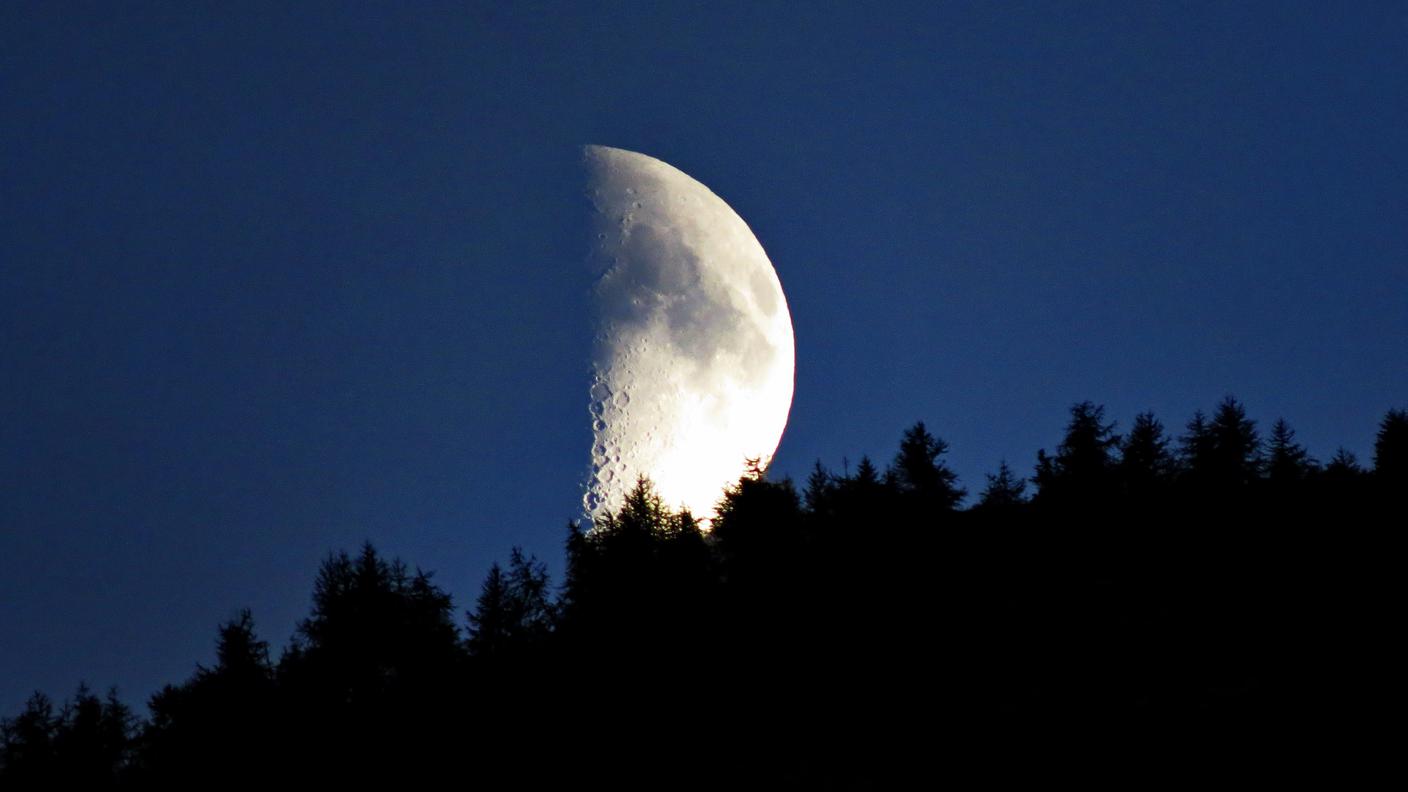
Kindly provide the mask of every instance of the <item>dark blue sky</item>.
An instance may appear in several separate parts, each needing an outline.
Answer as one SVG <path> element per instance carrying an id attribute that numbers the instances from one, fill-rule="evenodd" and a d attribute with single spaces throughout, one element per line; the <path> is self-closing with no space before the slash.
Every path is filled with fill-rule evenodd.
<path id="1" fill-rule="evenodd" d="M 1028 471 L 1037 448 L 1056 444 L 1070 403 L 1092 398 L 1123 423 L 1152 408 L 1176 431 L 1194 410 L 1234 393 L 1264 425 L 1284 415 L 1321 459 L 1342 444 L 1367 460 L 1378 418 L 1408 398 L 1408 4 L 1240 3 L 708 4 L 111 4 L 0 4 L 0 714 L 12 714 L 34 687 L 63 697 L 82 679 L 138 700 L 211 658 L 216 624 L 250 605 L 266 637 L 281 647 L 306 609 L 318 561 L 365 539 L 428 569 L 468 607 L 489 564 L 517 544 L 560 566 L 563 526 L 577 511 L 588 452 L 587 222 L 579 146 L 597 142 L 658 156 L 713 188 L 752 226 L 780 272 L 797 332 L 797 396 L 775 469 L 802 479 L 813 460 L 889 459 L 903 429 L 919 418 L 952 444 L 951 461 L 972 490 L 1003 458 Z"/>

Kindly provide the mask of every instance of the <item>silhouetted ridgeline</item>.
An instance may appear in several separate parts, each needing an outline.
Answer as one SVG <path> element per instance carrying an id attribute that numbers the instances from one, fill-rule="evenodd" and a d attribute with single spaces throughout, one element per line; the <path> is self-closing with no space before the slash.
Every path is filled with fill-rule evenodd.
<path id="1" fill-rule="evenodd" d="M 517 552 L 491 571 L 467 620 L 427 575 L 380 557 L 372 547 L 331 556 L 317 573 L 313 610 L 276 660 L 247 612 L 219 629 L 215 664 L 152 697 L 149 720 L 139 720 L 113 693 L 102 699 L 83 688 L 61 705 L 38 693 L 0 732 L 0 786 L 6 788 L 203 787 L 216 783 L 375 783 L 445 777 L 485 788 L 607 782 L 617 787 L 883 787 L 983 766 L 998 774 L 1026 769 L 1034 747 L 1084 742 L 1094 756 L 1180 743 L 1192 754 L 1322 727 L 1377 695 L 1359 636 L 1394 630 L 1384 538 L 1403 524 L 1408 480 L 1408 411 L 1390 411 L 1380 425 L 1371 469 L 1342 451 L 1323 464 L 1312 458 L 1283 421 L 1263 432 L 1230 397 L 1174 436 L 1151 415 L 1138 415 L 1123 435 L 1091 402 L 1075 405 L 1062 442 L 1039 453 L 1030 482 L 1003 463 L 962 511 L 963 489 L 943 460 L 946 444 L 917 423 L 884 471 L 866 458 L 847 476 L 817 466 L 803 488 L 750 475 L 725 495 L 711 534 L 663 506 L 646 481 L 590 532 L 568 526 L 566 580 L 554 589 L 541 562 Z"/>

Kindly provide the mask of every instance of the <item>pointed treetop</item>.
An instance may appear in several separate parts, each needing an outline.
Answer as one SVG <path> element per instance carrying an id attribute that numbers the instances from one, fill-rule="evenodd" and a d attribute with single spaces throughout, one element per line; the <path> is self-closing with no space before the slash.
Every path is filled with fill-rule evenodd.
<path id="1" fill-rule="evenodd" d="M 1377 433 L 1374 448 L 1374 473 L 1381 479 L 1387 481 L 1408 483 L 1408 410 L 1400 409 L 1392 409 L 1384 416 Z"/>
<path id="2" fill-rule="evenodd" d="M 1025 494 L 1026 482 L 1014 474 L 1007 462 L 1003 459 L 996 474 L 986 474 L 987 484 L 979 499 L 978 507 L 988 509 L 1010 508 L 1026 502 Z"/>

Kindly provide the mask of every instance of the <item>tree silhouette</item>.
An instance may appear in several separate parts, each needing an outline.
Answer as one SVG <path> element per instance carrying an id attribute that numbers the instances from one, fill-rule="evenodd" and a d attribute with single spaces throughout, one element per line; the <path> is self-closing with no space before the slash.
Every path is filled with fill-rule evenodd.
<path id="1" fill-rule="evenodd" d="M 1185 428 L 1185 432 L 1180 438 L 1178 457 L 1182 473 L 1186 479 L 1195 482 L 1207 476 L 1214 467 L 1214 444 L 1211 428 L 1205 413 L 1200 409 L 1195 411 Z"/>
<path id="2" fill-rule="evenodd" d="M 433 662 L 450 654 L 458 634 L 448 616 L 451 606 L 450 597 L 431 582 L 429 573 L 418 571 L 412 576 L 400 560 L 385 561 L 368 542 L 354 561 L 344 551 L 325 560 L 315 582 L 313 612 L 297 627 L 309 655 L 325 655 L 334 663 L 346 661 L 381 667 L 375 675 L 400 661 Z M 352 672 L 373 670 L 369 668 L 340 670 Z M 347 683 L 369 680 L 343 679 Z"/>
<path id="3" fill-rule="evenodd" d="M 215 667 L 198 666 L 195 675 L 183 685 L 168 685 L 152 697 L 149 706 L 152 716 L 143 736 L 144 747 L 139 767 L 141 784 L 161 786 L 182 784 L 214 767 L 226 767 L 227 778 L 251 780 L 274 764 L 279 726 L 271 716 L 275 693 L 275 680 L 267 643 L 257 637 L 251 612 L 246 609 L 218 628 Z"/>
<path id="4" fill-rule="evenodd" d="M 1110 491 L 1115 464 L 1114 451 L 1119 447 L 1120 437 L 1113 433 L 1115 423 L 1104 423 L 1104 407 L 1085 400 L 1072 406 L 1064 437 L 1053 457 L 1039 450 L 1035 479 L 1038 488 L 1037 499 L 1047 504 L 1091 506 Z"/>
<path id="5" fill-rule="evenodd" d="M 468 648 L 473 655 L 481 657 L 494 656 L 503 652 L 510 644 L 514 630 L 514 608 L 510 600 L 509 588 L 501 567 L 496 561 L 491 567 L 482 586 L 475 610 L 468 614 L 469 628 Z"/>
<path id="6" fill-rule="evenodd" d="M 53 778 L 56 773 L 56 752 L 54 743 L 60 722 L 51 699 L 41 692 L 35 692 L 27 701 L 24 708 L 18 716 L 0 721 L 0 778 L 8 788 L 36 788 Z"/>
<path id="7" fill-rule="evenodd" d="M 1207 474 L 1217 485 L 1225 487 L 1238 487 L 1245 486 L 1258 479 L 1263 465 L 1258 434 L 1255 427 L 1255 422 L 1247 418 L 1244 406 L 1233 397 L 1228 396 L 1219 404 L 1208 427 L 1208 440 L 1210 444 Z"/>
<path id="8" fill-rule="evenodd" d="M 1278 419 L 1273 425 L 1267 442 L 1266 467 L 1268 479 L 1274 485 L 1285 486 L 1298 484 L 1306 480 L 1316 469 L 1317 464 L 1304 447 L 1295 441 L 1295 432 L 1284 419 Z"/>
<path id="9" fill-rule="evenodd" d="M 126 763 L 132 719 L 130 710 L 118 700 L 116 690 L 110 690 L 105 701 L 93 694 L 86 685 L 81 685 L 72 700 L 65 707 L 53 740 L 55 761 L 62 769 L 60 777 L 66 785 L 90 789 L 114 786 Z"/>
<path id="10" fill-rule="evenodd" d="M 827 514 L 833 510 L 833 500 L 836 489 L 836 480 L 832 473 L 824 467 L 820 460 L 817 460 L 807 480 L 807 485 L 804 495 L 804 503 L 807 510 L 815 515 Z"/>
<path id="11" fill-rule="evenodd" d="M 1380 424 L 1376 437 L 1374 448 L 1374 473 L 1384 485 L 1408 486 L 1408 410 L 1394 408 L 1387 413 Z"/>
<path id="12" fill-rule="evenodd" d="M 737 573 L 746 576 L 762 570 L 775 570 L 778 564 L 784 563 L 788 554 L 795 554 L 799 549 L 802 533 L 802 513 L 800 500 L 790 481 L 779 483 L 767 480 L 764 475 L 745 475 L 726 491 L 717 508 L 717 515 L 713 522 L 712 533 L 719 551 Z"/>
<path id="13" fill-rule="evenodd" d="M 47 788 L 51 787 L 91 789 L 115 788 L 128 765 L 134 719 L 129 708 L 119 700 L 115 690 L 110 690 L 104 699 L 93 694 L 86 684 L 80 684 L 75 694 L 56 712 L 52 701 L 42 693 L 33 694 L 18 717 L 0 721 L 0 785 L 7 789 Z"/>
<path id="14" fill-rule="evenodd" d="M 986 475 L 987 484 L 979 499 L 977 506 L 989 510 L 1008 510 L 1026 503 L 1025 492 L 1027 482 L 1016 476 L 1004 459 L 1000 464 L 997 473 Z"/>
<path id="15" fill-rule="evenodd" d="M 446 714 L 445 703 L 461 696 L 462 645 L 452 618 L 452 598 L 432 583 L 427 572 L 410 573 L 400 560 L 384 560 L 368 542 L 355 559 L 340 551 L 323 562 L 315 581 L 312 613 L 299 624 L 296 638 L 278 666 L 279 688 L 284 691 L 289 740 L 306 772 L 321 772 L 324 780 L 385 779 L 404 771 L 407 762 L 426 764 L 442 752 L 444 733 L 438 726 Z"/>
<path id="16" fill-rule="evenodd" d="M 879 471 L 867 455 L 864 455 L 858 463 L 856 473 L 843 479 L 849 490 L 862 495 L 874 495 L 879 493 L 886 482 L 882 481 Z"/>
<path id="17" fill-rule="evenodd" d="M 1120 444 L 1120 458 L 1117 466 L 1120 477 L 1127 492 L 1132 496 L 1149 496 L 1171 481 L 1177 466 L 1162 425 L 1150 411 L 1136 415 L 1129 432 Z"/>
<path id="18" fill-rule="evenodd" d="M 549 577 L 545 565 L 514 547 L 510 553 L 509 571 L 506 575 L 497 563 L 492 565 L 484 583 L 475 610 L 468 615 L 469 627 L 468 649 L 472 655 L 483 658 L 517 654 L 529 651 L 545 642 L 554 627 L 557 606 L 551 601 Z"/>
<path id="19" fill-rule="evenodd" d="M 923 509 L 939 512 L 953 511 L 966 495 L 966 491 L 957 485 L 958 477 L 940 458 L 948 449 L 948 443 L 930 434 L 921 420 L 905 431 L 897 454 L 887 473 L 887 477 L 898 492 L 915 500 Z"/>
<path id="20" fill-rule="evenodd" d="M 1359 464 L 1356 455 L 1341 446 L 1324 469 L 1324 475 L 1327 480 L 1346 483 L 1359 479 L 1366 472 Z"/>
<path id="21" fill-rule="evenodd" d="M 680 626 L 679 612 L 697 608 L 710 575 L 704 539 L 696 520 L 687 513 L 674 513 L 665 506 L 650 480 L 642 475 L 625 498 L 619 512 L 600 515 L 592 531 L 585 533 L 574 527 L 569 532 L 567 583 L 563 595 L 561 624 L 569 639 L 580 644 L 589 636 L 595 648 L 614 657 L 649 650 L 659 642 L 681 639 L 687 631 Z"/>
<path id="22" fill-rule="evenodd" d="M 1272 424 L 1264 450 L 1246 410 L 1229 396 L 1210 418 L 1196 412 L 1174 458 L 1160 421 L 1143 412 L 1123 439 L 1092 401 L 1073 405 L 1061 444 L 1038 455 L 1036 498 L 1004 460 L 970 509 L 942 457 L 947 447 L 919 423 L 907 430 L 885 474 L 868 459 L 839 477 L 817 462 L 801 496 L 790 480 L 771 481 L 757 464 L 723 492 L 709 532 L 688 513 L 671 511 L 642 476 L 615 513 L 602 513 L 589 530 L 568 524 L 566 578 L 555 602 L 546 566 L 518 547 L 488 570 L 461 642 L 447 592 L 371 547 L 332 554 L 317 569 L 310 611 L 275 664 L 248 611 L 218 626 L 214 663 L 151 697 L 149 721 L 139 728 L 113 692 L 103 700 L 84 687 L 60 706 L 36 693 L 18 716 L 0 721 L 0 784 L 4 789 L 241 786 L 276 779 L 322 787 L 404 785 L 456 776 L 485 787 L 531 786 L 888 788 L 909 782 L 940 741 L 955 752 L 968 751 L 963 734 L 981 734 L 1010 752 L 1066 731 L 1093 734 L 1112 723 L 1146 736 L 1222 729 L 1229 741 L 1299 713 L 1327 712 L 1351 696 L 1369 699 L 1377 692 L 1354 689 L 1356 654 L 1342 649 L 1391 621 L 1393 574 L 1372 539 L 1401 520 L 1400 474 L 1407 414 L 1391 410 L 1379 427 L 1372 474 L 1343 449 L 1320 470 L 1283 420 Z M 1025 742 L 1007 728 L 1021 722 L 1036 735 Z"/>

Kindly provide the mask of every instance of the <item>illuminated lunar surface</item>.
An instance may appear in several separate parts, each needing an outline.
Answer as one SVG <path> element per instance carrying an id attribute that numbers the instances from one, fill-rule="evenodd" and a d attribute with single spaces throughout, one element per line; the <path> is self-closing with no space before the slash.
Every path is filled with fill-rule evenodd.
<path id="1" fill-rule="evenodd" d="M 591 198 L 596 210 L 596 248 L 601 274 L 593 290 L 599 330 L 594 344 L 591 408 L 594 438 L 591 474 L 583 504 L 590 516 L 617 510 L 640 474 L 649 476 L 668 507 L 687 507 L 696 518 L 711 519 L 724 488 L 738 480 L 749 458 L 769 463 L 786 425 L 794 386 L 794 340 L 790 316 L 777 274 L 758 240 L 739 215 L 704 185 L 659 159 L 615 148 L 592 146 L 585 148 Z"/>

